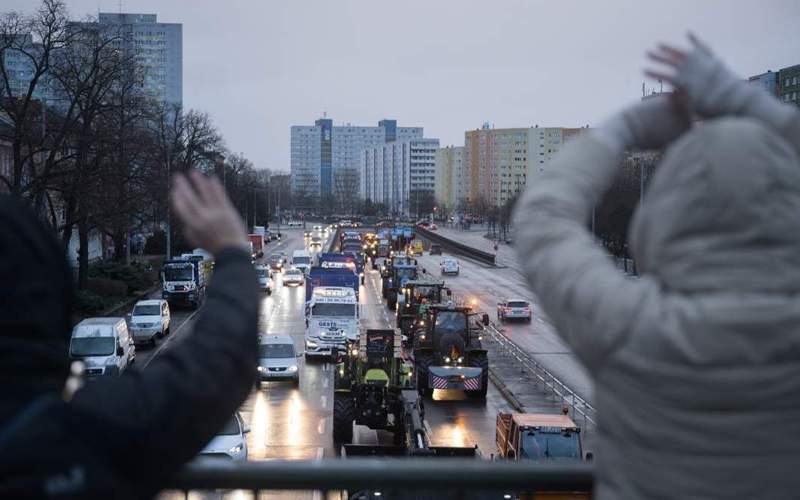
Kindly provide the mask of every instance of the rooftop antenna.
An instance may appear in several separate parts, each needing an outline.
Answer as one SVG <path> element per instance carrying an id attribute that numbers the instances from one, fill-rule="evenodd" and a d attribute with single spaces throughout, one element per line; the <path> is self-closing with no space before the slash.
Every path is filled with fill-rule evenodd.
<path id="1" fill-rule="evenodd" d="M 646 96 L 645 83 L 643 80 L 642 85 L 642 97 L 644 97 Z"/>
<path id="2" fill-rule="evenodd" d="M 122 14 L 123 12 L 123 6 L 124 0 L 119 0 L 118 5 L 119 10 L 119 14 Z"/>

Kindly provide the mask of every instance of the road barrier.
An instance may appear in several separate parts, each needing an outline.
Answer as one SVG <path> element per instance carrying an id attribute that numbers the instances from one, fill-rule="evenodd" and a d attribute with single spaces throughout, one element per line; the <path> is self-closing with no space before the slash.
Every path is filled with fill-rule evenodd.
<path id="1" fill-rule="evenodd" d="M 474 259 L 491 265 L 495 265 L 495 254 L 479 250 L 459 242 L 440 235 L 433 231 L 430 231 L 421 227 L 417 226 L 414 231 L 423 238 L 433 243 L 437 243 L 450 252 Z"/>
<path id="2" fill-rule="evenodd" d="M 458 459 L 394 458 L 390 459 L 357 458 L 287 461 L 281 460 L 240 463 L 236 464 L 213 460 L 197 461 L 187 466 L 168 484 L 166 489 L 184 491 L 187 499 L 191 490 L 250 490 L 257 499 L 260 491 L 267 490 L 322 491 L 322 498 L 327 498 L 327 492 L 346 490 L 350 493 L 367 490 L 373 492 L 369 497 L 398 498 L 414 498 L 413 492 L 439 492 L 435 498 L 510 498 L 518 492 L 576 492 L 589 494 L 593 483 L 593 469 L 590 463 L 556 464 L 527 461 L 495 461 Z"/>
<path id="3" fill-rule="evenodd" d="M 506 357 L 519 366 L 521 370 L 527 372 L 533 376 L 534 380 L 553 396 L 560 398 L 562 405 L 569 407 L 574 417 L 580 415 L 583 419 L 583 428 L 588 429 L 587 424 L 596 424 L 594 407 L 562 382 L 530 355 L 500 332 L 494 325 L 490 325 L 484 328 L 484 340 L 488 340 L 491 345 L 501 351 L 501 355 Z"/>

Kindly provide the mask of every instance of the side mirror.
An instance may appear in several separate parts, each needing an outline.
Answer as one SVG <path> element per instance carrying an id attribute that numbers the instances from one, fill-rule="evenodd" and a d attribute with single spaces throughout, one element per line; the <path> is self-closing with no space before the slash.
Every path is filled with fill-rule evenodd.
<path id="1" fill-rule="evenodd" d="M 131 313 L 127 313 L 126 316 L 129 320 L 132 316 L 132 314 Z"/>
<path id="2" fill-rule="evenodd" d="M 296 357 L 299 358 L 303 357 L 303 353 L 301 352 L 302 353 L 298 353 L 297 352 Z"/>
<path id="3" fill-rule="evenodd" d="M 489 326 L 490 322 L 489 315 L 486 313 L 484 313 L 482 317 L 482 322 L 484 326 Z"/>
<path id="4" fill-rule="evenodd" d="M 122 356 L 124 353 L 124 351 L 122 347 L 123 346 L 117 345 L 116 351 L 116 355 L 118 356 Z"/>
<path id="5" fill-rule="evenodd" d="M 586 452 L 585 457 L 585 461 L 590 462 L 593 460 L 593 452 L 589 451 L 590 452 Z"/>
<path id="6" fill-rule="evenodd" d="M 249 433 L 251 430 L 249 425 L 247 424 L 243 424 L 242 429 L 242 433 L 245 434 Z"/>

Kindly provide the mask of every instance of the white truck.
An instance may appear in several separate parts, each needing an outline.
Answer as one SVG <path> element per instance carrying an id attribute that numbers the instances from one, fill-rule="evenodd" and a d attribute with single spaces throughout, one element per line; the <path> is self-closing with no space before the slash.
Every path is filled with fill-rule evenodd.
<path id="1" fill-rule="evenodd" d="M 305 332 L 306 358 L 328 356 L 334 355 L 334 348 L 344 347 L 347 341 L 358 342 L 360 327 L 360 320 L 358 300 L 354 290 L 348 287 L 315 287 L 309 301 L 306 305 L 306 327 Z"/>

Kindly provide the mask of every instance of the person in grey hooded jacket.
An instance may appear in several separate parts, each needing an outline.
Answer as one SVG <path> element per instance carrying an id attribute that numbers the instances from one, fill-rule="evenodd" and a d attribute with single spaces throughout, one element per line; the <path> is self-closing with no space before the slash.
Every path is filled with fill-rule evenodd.
<path id="1" fill-rule="evenodd" d="M 649 58 L 664 66 L 648 73 L 673 84 L 678 91 L 670 98 L 650 99 L 627 109 L 566 147 L 542 176 L 532 180 L 516 208 L 517 246 L 526 276 L 556 328 L 593 375 L 598 422 L 595 498 L 796 498 L 800 493 L 800 475 L 795 471 L 800 455 L 800 130 L 800 113 L 733 75 L 706 47 L 692 37 L 691 51 L 661 45 Z M 641 274 L 637 280 L 621 275 L 585 228 L 590 212 L 613 181 L 626 150 L 661 149 L 665 151 L 642 204 L 636 208 L 628 241 Z M 703 118 L 702 123 L 691 126 L 690 111 Z"/>

